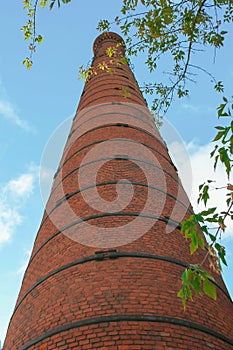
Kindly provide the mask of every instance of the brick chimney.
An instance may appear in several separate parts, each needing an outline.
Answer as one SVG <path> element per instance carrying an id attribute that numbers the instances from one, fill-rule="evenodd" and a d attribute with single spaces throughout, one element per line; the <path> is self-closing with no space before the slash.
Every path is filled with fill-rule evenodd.
<path id="1" fill-rule="evenodd" d="M 10 323 L 3 350 L 107 349 L 112 350 L 162 349 L 219 350 L 233 349 L 232 327 L 233 323 L 233 311 L 231 299 L 220 275 L 214 275 L 217 282 L 217 302 L 205 296 L 195 298 L 194 303 L 189 303 L 185 313 L 177 293 L 180 288 L 180 276 L 187 265 L 202 260 L 207 252 L 199 251 L 192 256 L 189 252 L 189 242 L 185 241 L 180 231 L 180 222 L 192 214 L 192 208 L 181 184 L 164 142 L 156 128 L 135 78 L 125 58 L 125 44 L 118 34 L 110 32 L 101 34 L 94 42 L 94 56 L 82 95 L 54 181 Z M 208 261 L 203 266 L 208 269 Z"/>

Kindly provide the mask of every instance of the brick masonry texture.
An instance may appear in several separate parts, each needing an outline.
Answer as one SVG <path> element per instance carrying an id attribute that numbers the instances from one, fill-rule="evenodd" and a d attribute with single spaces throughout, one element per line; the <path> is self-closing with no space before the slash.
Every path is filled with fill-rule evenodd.
<path id="1" fill-rule="evenodd" d="M 92 73 L 86 83 L 54 181 L 10 323 L 3 350 L 103 349 L 120 350 L 154 349 L 159 350 L 179 349 L 188 350 L 233 350 L 232 326 L 233 322 L 233 308 L 229 295 L 221 276 L 213 274 L 219 284 L 217 288 L 217 303 L 205 296 L 195 298 L 194 303 L 189 303 L 185 313 L 177 293 L 180 288 L 180 275 L 188 264 L 203 260 L 206 251 L 199 251 L 192 257 L 189 252 L 189 244 L 180 232 L 180 223 L 193 212 L 188 198 L 181 184 L 164 142 L 154 124 L 130 67 L 127 63 L 121 64 L 120 59 L 125 55 L 125 47 L 122 38 L 113 32 L 100 35 L 94 43 L 94 58 L 92 64 Z M 106 49 L 118 45 L 113 57 L 107 57 Z M 99 229 L 110 232 L 109 236 L 101 234 L 96 246 L 96 235 Z M 106 210 L 99 206 L 99 197 L 107 204 Z M 99 68 L 104 64 L 113 71 L 108 72 Z M 116 205 L 116 210 L 110 211 L 111 205 Z M 131 227 L 137 218 L 138 224 Z M 208 261 L 203 266 L 208 269 Z M 132 190 L 132 197 L 128 197 Z"/>

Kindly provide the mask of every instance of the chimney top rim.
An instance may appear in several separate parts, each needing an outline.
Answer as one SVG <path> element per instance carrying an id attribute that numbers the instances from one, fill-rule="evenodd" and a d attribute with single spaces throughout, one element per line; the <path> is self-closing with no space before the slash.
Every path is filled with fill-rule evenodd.
<path id="1" fill-rule="evenodd" d="M 105 33 L 101 33 L 95 40 L 93 46 L 93 51 L 95 56 L 97 53 L 98 47 L 100 43 L 106 40 L 112 39 L 111 40 L 116 42 L 117 43 L 122 43 L 122 44 L 125 48 L 125 43 L 122 37 L 118 34 L 114 32 L 103 32 Z"/>

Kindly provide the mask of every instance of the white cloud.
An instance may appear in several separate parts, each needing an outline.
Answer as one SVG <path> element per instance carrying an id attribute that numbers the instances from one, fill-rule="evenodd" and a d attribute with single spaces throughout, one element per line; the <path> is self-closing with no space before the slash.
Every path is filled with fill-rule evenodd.
<path id="1" fill-rule="evenodd" d="M 182 162 L 183 158 L 183 145 L 173 144 L 169 145 L 168 147 L 174 161 L 177 165 L 182 183 L 196 212 L 200 211 L 204 209 L 204 204 L 197 205 L 198 193 L 199 195 L 198 186 L 208 179 L 215 181 L 209 185 L 210 187 L 210 199 L 207 203 L 207 207 L 217 207 L 219 211 L 226 210 L 227 206 L 225 201 L 226 189 L 221 187 L 225 187 L 230 180 L 228 180 L 223 166 L 217 166 L 216 172 L 213 169 L 214 159 L 210 159 L 210 153 L 213 149 L 213 144 L 209 144 L 202 146 L 198 145 L 195 140 L 190 143 L 185 145 L 186 149 L 189 153 L 189 159 Z M 226 221 L 227 227 L 223 237 L 229 238 L 233 238 L 233 224 L 232 220 Z M 192 172 L 189 171 L 189 163 L 191 164 Z"/>
<path id="2" fill-rule="evenodd" d="M 190 198 L 192 189 L 192 169 L 190 157 L 188 152 L 189 148 L 188 145 L 184 144 L 181 140 L 175 140 L 170 144 L 168 145 L 169 153 L 172 158 L 174 163 L 178 169 L 178 173 L 182 181 L 183 187 L 184 187 L 189 198 Z"/>
<path id="3" fill-rule="evenodd" d="M 40 171 L 40 180 L 43 181 L 47 182 L 47 181 L 51 182 L 53 178 L 55 171 L 53 168 L 49 168 L 44 166 L 41 166 Z"/>
<path id="4" fill-rule="evenodd" d="M 3 191 L 4 192 L 10 192 L 16 197 L 27 197 L 33 192 L 34 174 L 32 173 L 21 174 L 17 179 L 13 179 L 11 180 L 4 186 Z"/>
<path id="5" fill-rule="evenodd" d="M 15 208 L 10 208 L 9 206 L 4 200 L 0 199 L 0 245 L 10 240 L 12 235 L 14 231 L 14 228 L 22 222 L 22 218 L 18 212 Z"/>
<path id="6" fill-rule="evenodd" d="M 0 116 L 1 116 L 9 120 L 15 124 L 15 125 L 28 132 L 32 132 L 35 133 L 35 129 L 30 126 L 27 121 L 24 120 L 19 117 L 14 107 L 9 101 L 5 100 L 0 100 Z"/>
<path id="7" fill-rule="evenodd" d="M 225 197 L 226 189 L 221 189 L 217 190 L 216 188 L 221 188 L 227 185 L 228 181 L 224 167 L 220 164 L 214 172 L 214 159 L 210 157 L 210 153 L 213 149 L 213 144 L 207 144 L 196 149 L 190 156 L 190 161 L 193 169 L 192 188 L 191 199 L 194 205 L 197 207 L 195 203 L 197 202 L 198 194 L 198 186 L 206 180 L 210 179 L 214 181 L 210 186 L 211 199 L 209 205 L 219 206 L 221 210 L 226 209 L 222 207 L 225 205 Z"/>
<path id="8" fill-rule="evenodd" d="M 199 107 L 193 105 L 189 103 L 184 103 L 180 106 L 185 109 L 192 112 L 199 112 Z"/>
<path id="9" fill-rule="evenodd" d="M 16 228 L 23 222 L 22 210 L 25 204 L 26 199 L 33 193 L 34 183 L 35 180 L 38 175 L 36 171 L 37 167 L 31 167 L 28 172 L 21 175 L 18 178 L 12 179 L 7 183 L 1 186 L 0 187 L 0 246 L 5 243 L 11 240 Z"/>
<path id="10" fill-rule="evenodd" d="M 54 177 L 55 171 L 57 171 L 53 168 L 46 167 L 45 165 L 41 165 L 40 172 L 40 189 L 43 202 L 46 204 L 49 197 Z"/>
<path id="11" fill-rule="evenodd" d="M 30 250 L 26 250 L 28 251 L 25 251 L 25 255 L 24 260 L 22 264 L 18 270 L 17 269 L 17 274 L 19 275 L 23 275 L 28 265 L 29 260 L 31 255 L 31 251 Z"/>

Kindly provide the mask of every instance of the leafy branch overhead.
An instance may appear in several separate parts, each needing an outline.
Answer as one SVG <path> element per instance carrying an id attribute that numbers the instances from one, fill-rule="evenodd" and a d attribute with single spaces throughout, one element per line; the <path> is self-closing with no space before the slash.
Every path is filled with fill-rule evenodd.
<path id="1" fill-rule="evenodd" d="M 29 55 L 23 60 L 23 64 L 27 67 L 26 68 L 30 70 L 33 64 L 33 59 L 32 61 L 33 53 L 36 51 L 37 45 L 43 42 L 44 38 L 42 35 L 38 34 L 37 33 L 36 18 L 38 10 L 38 6 L 42 8 L 45 8 L 49 3 L 49 7 L 51 11 L 56 1 L 59 8 L 60 6 L 60 0 L 23 0 L 23 7 L 27 12 L 27 17 L 28 19 L 25 25 L 22 26 L 21 29 L 22 30 L 24 35 L 24 39 L 29 42 L 28 47 L 29 51 Z M 72 0 L 62 0 L 64 4 L 68 3 Z"/>
<path id="2" fill-rule="evenodd" d="M 182 1 L 158 0 L 124 0 L 121 12 L 122 17 L 117 16 L 114 22 L 110 22 L 105 19 L 99 22 L 98 30 L 104 31 L 109 30 L 112 24 L 118 25 L 121 31 L 125 36 L 129 55 L 137 55 L 143 52 L 146 57 L 145 62 L 151 72 L 161 67 L 162 69 L 165 61 L 168 68 L 163 78 L 163 82 L 153 83 L 145 83 L 143 88 L 146 93 L 158 95 L 153 104 L 153 108 L 158 113 L 165 113 L 170 106 L 175 93 L 180 98 L 188 95 L 189 91 L 186 82 L 194 80 L 198 70 L 206 72 L 211 78 L 217 91 L 221 91 L 221 82 L 216 82 L 213 76 L 202 67 L 195 65 L 192 60 L 194 54 L 206 49 L 208 46 L 217 49 L 222 47 L 227 33 L 225 29 L 226 24 L 233 21 L 233 2 L 224 0 L 210 1 L 204 0 Z"/>
<path id="3" fill-rule="evenodd" d="M 194 81 L 198 70 L 207 73 L 210 77 L 216 91 L 223 92 L 222 82 L 217 82 L 213 76 L 206 70 L 193 62 L 193 55 L 211 46 L 215 50 L 222 47 L 227 34 L 226 25 L 233 20 L 233 0 L 187 0 L 176 1 L 166 0 L 122 0 L 121 16 L 117 16 L 112 23 L 105 19 L 99 22 L 97 29 L 101 31 L 109 31 L 112 24 L 116 24 L 124 35 L 128 50 L 128 55 L 132 56 L 142 54 L 151 73 L 163 67 L 165 61 L 167 69 L 161 82 L 146 82 L 141 88 L 146 94 L 156 94 L 151 108 L 159 115 L 166 113 L 175 95 L 181 98 L 189 94 L 189 88 L 187 82 Z M 30 69 L 33 63 L 32 58 L 38 43 L 43 42 L 43 36 L 36 34 L 36 15 L 39 6 L 43 8 L 47 6 L 52 10 L 55 3 L 60 7 L 61 3 L 66 4 L 72 0 L 24 0 L 23 5 L 27 12 L 29 19 L 26 25 L 22 27 L 25 39 L 30 41 L 28 48 L 30 53 L 23 63 Z"/>
<path id="4" fill-rule="evenodd" d="M 205 256 L 201 264 L 197 265 L 201 270 L 191 268 L 186 269 L 182 277 L 182 286 L 178 294 L 182 301 L 185 309 L 188 298 L 193 301 L 192 288 L 198 296 L 201 290 L 200 286 L 203 281 L 203 292 L 215 299 L 216 297 L 216 287 L 213 279 L 211 280 L 209 274 L 205 274 L 206 270 L 203 270 L 201 266 L 208 260 L 210 269 L 218 274 L 222 269 L 222 264 L 227 265 L 225 247 L 220 243 L 222 235 L 226 229 L 226 219 L 233 220 L 233 185 L 229 183 L 225 187 L 217 188 L 213 187 L 214 180 L 208 180 L 199 186 L 199 194 L 198 203 L 203 202 L 206 207 L 210 197 L 210 185 L 212 190 L 217 190 L 225 188 L 226 192 L 226 200 L 227 210 L 218 212 L 216 207 L 207 209 L 197 214 L 191 215 L 187 220 L 183 222 L 181 230 L 184 234 L 185 238 L 190 240 L 190 253 L 192 254 L 200 247 L 207 250 Z M 224 126 L 216 126 L 217 133 L 213 141 L 215 144 L 214 150 L 210 153 L 210 157 L 214 158 L 214 170 L 220 163 L 225 169 L 226 175 L 228 179 L 232 171 L 233 137 L 233 121 L 231 120 L 230 125 Z M 218 118 L 227 117 L 232 119 L 233 103 L 223 96 L 223 101 L 218 108 Z M 209 245 L 205 246 L 203 238 L 203 233 L 209 240 Z M 211 233 L 214 228 L 215 234 Z"/>
<path id="5" fill-rule="evenodd" d="M 213 151 L 212 151 L 210 156 L 215 159 L 214 169 L 216 169 L 217 164 L 220 163 L 224 166 L 228 177 L 229 178 L 231 171 L 232 167 L 233 143 L 233 121 L 231 120 L 230 124 L 226 126 L 216 126 L 217 133 L 213 141 L 216 144 Z M 229 101 L 226 97 L 223 97 L 223 101 L 218 108 L 218 118 L 225 117 L 232 119 L 233 101 Z"/>

